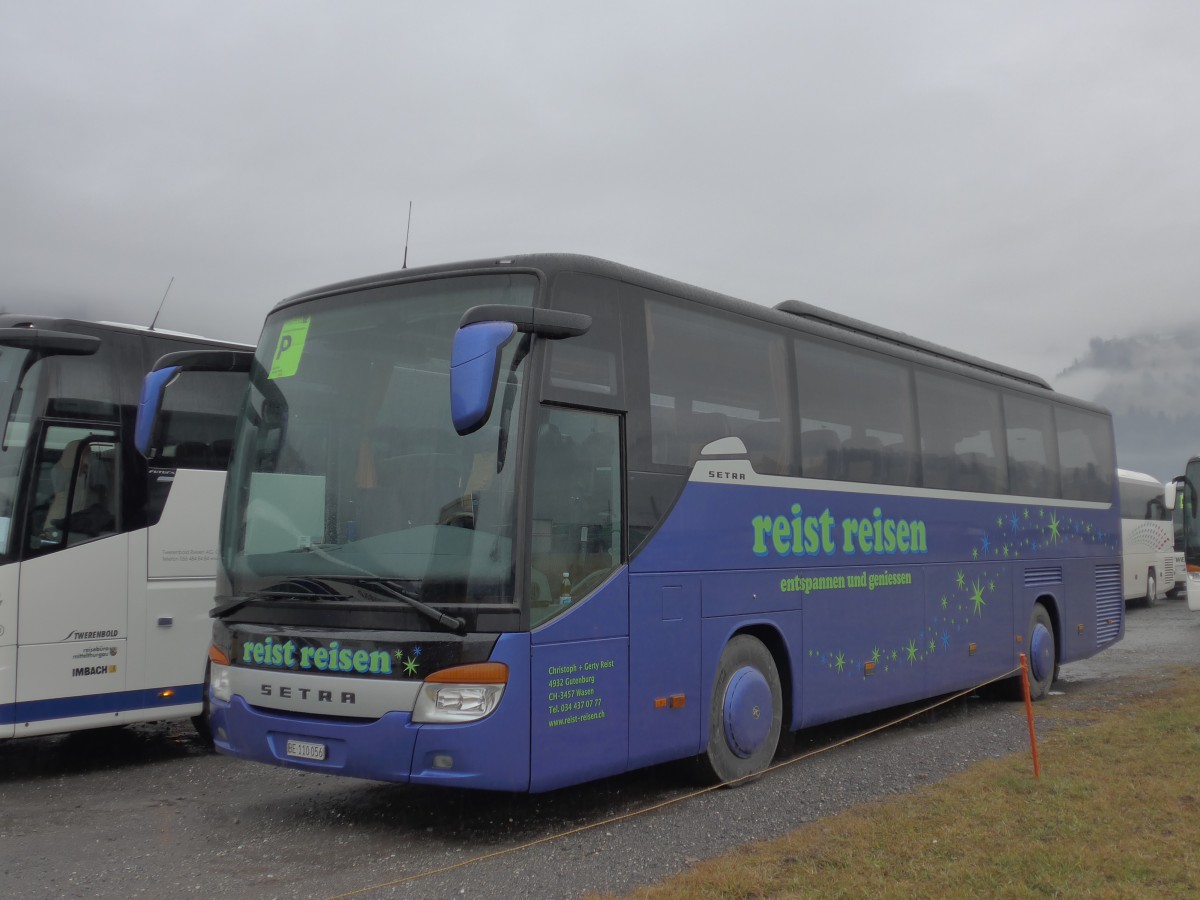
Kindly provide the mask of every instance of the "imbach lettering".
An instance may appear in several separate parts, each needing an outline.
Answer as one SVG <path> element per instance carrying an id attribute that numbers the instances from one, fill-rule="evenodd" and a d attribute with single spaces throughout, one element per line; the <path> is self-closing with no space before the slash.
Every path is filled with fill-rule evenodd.
<path id="1" fill-rule="evenodd" d="M 928 552 L 925 521 L 917 519 L 907 520 L 884 517 L 882 507 L 875 507 L 870 517 L 847 517 L 838 522 L 828 507 L 817 515 L 805 515 L 800 503 L 790 505 L 790 515 L 756 515 L 752 520 L 754 555 L 764 558 L 773 552 L 778 556 L 832 556 L 839 553 L 845 556 L 864 555 L 897 555 L 924 554 Z"/>
<path id="2" fill-rule="evenodd" d="M 246 641 L 242 648 L 242 662 L 263 667 L 368 674 L 390 675 L 392 671 L 391 656 L 389 651 L 342 648 L 337 641 L 331 641 L 327 649 L 308 646 L 297 648 L 291 639 L 281 644 L 269 637 L 263 641 Z"/>

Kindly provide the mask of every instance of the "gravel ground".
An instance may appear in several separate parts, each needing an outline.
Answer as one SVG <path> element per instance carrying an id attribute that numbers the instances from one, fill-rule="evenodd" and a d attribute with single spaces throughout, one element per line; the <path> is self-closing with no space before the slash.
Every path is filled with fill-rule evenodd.
<path id="1" fill-rule="evenodd" d="M 805 754 L 890 720 L 876 715 L 804 733 L 782 760 L 796 760 L 745 786 L 688 797 L 693 787 L 679 766 L 659 767 L 545 795 L 519 796 L 437 791 L 318 776 L 244 763 L 209 753 L 185 725 L 157 725 L 10 742 L 0 745 L 0 893 L 7 900 L 50 897 L 235 896 L 240 899 L 357 896 L 406 898 L 475 897 L 570 898 L 591 891 L 621 892 L 680 871 L 694 861 L 774 835 L 874 798 L 904 793 L 983 759 L 1022 751 L 1029 745 L 1023 706 L 969 696 L 857 741 L 811 756 Z M 1125 640 L 1096 658 L 1067 666 L 1048 704 L 1084 707 L 1101 702 L 1130 701 L 1175 667 L 1200 664 L 1200 617 L 1177 600 L 1129 610 Z M 541 843 L 412 881 L 398 880 L 535 842 Z M 561 833 L 670 802 L 668 806 L 548 841 Z"/>

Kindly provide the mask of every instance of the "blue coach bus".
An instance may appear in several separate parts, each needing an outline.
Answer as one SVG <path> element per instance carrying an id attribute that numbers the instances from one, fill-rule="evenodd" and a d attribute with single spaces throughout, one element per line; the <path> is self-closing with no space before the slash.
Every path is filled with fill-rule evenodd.
<path id="1" fill-rule="evenodd" d="M 1047 693 L 1060 663 L 1096 654 L 1123 636 L 1120 529 L 1111 418 L 1103 409 L 1058 395 L 1036 377 L 793 301 L 763 307 L 600 260 L 572 255 L 533 255 L 408 270 L 327 287 L 280 302 L 265 322 L 231 459 L 223 517 L 209 700 L 216 745 L 226 754 L 294 768 L 390 781 L 514 791 L 543 791 L 670 760 L 694 757 L 709 778 L 728 783 L 765 769 L 783 732 L 964 688 L 1013 673 L 1026 653 L 1036 697 Z"/>

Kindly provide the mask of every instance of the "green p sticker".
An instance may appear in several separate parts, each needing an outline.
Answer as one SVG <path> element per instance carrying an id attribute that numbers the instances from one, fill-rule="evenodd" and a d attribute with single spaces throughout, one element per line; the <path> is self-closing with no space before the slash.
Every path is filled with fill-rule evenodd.
<path id="1" fill-rule="evenodd" d="M 302 355 L 310 323 L 312 317 L 302 317 L 284 322 L 272 362 L 269 379 L 291 377 L 297 372 Z"/>

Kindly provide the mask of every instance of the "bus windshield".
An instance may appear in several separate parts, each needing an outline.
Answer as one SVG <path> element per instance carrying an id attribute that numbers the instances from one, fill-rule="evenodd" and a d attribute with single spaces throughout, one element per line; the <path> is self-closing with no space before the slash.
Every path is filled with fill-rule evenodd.
<path id="1" fill-rule="evenodd" d="M 1194 572 L 1200 569 L 1200 498 L 1196 495 L 1200 485 L 1200 458 L 1193 458 L 1187 463 L 1184 483 L 1178 489 L 1182 494 L 1182 526 L 1184 537 L 1184 546 L 1185 562 L 1189 572 Z"/>
<path id="2" fill-rule="evenodd" d="M 405 597 L 438 604 L 512 604 L 516 449 L 528 338 L 516 337 L 502 351 L 494 411 L 485 427 L 463 438 L 456 433 L 450 414 L 449 369 L 453 336 L 464 311 L 481 303 L 532 306 L 538 285 L 533 275 L 467 276 L 370 288 L 312 300 L 278 310 L 266 323 L 231 461 L 223 526 L 224 565 L 237 594 L 265 589 L 294 577 L 382 582 Z M 378 590 L 370 599 L 386 599 L 391 594 Z"/>

